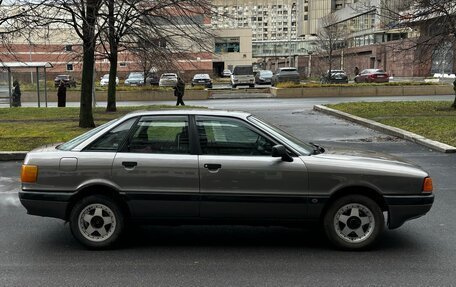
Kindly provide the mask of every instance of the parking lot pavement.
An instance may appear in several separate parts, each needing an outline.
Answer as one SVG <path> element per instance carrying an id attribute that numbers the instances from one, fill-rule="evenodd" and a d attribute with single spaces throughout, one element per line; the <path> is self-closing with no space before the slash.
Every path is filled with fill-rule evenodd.
<path id="1" fill-rule="evenodd" d="M 155 286 L 393 286 L 452 286 L 456 280 L 456 253 L 453 246 L 456 241 L 456 224 L 454 208 L 456 201 L 456 178 L 454 174 L 456 155 L 439 153 L 409 142 L 386 136 L 380 133 L 311 110 L 316 99 L 298 100 L 255 99 L 246 101 L 232 100 L 205 101 L 212 108 L 232 109 L 249 111 L 302 139 L 315 141 L 327 147 L 348 148 L 359 148 L 390 153 L 416 163 L 429 171 L 434 180 L 436 200 L 430 213 L 421 218 L 408 222 L 399 229 L 385 232 L 376 248 L 365 252 L 344 252 L 333 250 L 318 230 L 275 227 L 221 226 L 165 226 L 133 227 L 127 237 L 125 246 L 117 250 L 105 251 L 86 251 L 71 236 L 68 226 L 59 220 L 25 215 L 25 208 L 19 206 L 15 192 L 19 189 L 18 177 L 20 162 L 0 162 L 0 286 L 60 286 L 64 285 Z"/>

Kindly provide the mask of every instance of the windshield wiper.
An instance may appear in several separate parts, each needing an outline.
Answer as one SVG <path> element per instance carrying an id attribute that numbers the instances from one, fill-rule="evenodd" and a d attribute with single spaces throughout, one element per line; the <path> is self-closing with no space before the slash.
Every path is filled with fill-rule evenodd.
<path id="1" fill-rule="evenodd" d="M 311 142 L 308 143 L 314 147 L 314 154 L 320 154 L 325 152 L 325 150 L 322 146 L 315 144 Z"/>

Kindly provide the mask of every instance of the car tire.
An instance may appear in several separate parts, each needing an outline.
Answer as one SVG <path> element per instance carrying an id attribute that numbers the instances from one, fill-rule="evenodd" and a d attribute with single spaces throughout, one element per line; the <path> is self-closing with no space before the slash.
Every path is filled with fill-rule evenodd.
<path id="1" fill-rule="evenodd" d="M 231 85 L 234 90 L 237 86 L 238 85 L 233 84 Z"/>
<path id="2" fill-rule="evenodd" d="M 70 228 L 73 235 L 81 244 L 91 249 L 105 249 L 113 247 L 118 243 L 123 231 L 125 227 L 125 218 L 119 206 L 111 198 L 101 195 L 93 195 L 83 198 L 75 204 L 71 211 L 70 218 Z"/>
<path id="3" fill-rule="evenodd" d="M 249 85 L 249 88 L 254 88 L 255 87 L 254 83 L 253 85 Z"/>
<path id="4" fill-rule="evenodd" d="M 385 225 L 382 211 L 378 204 L 368 197 L 354 194 L 342 197 L 336 200 L 330 205 L 325 214 L 323 220 L 324 230 L 330 242 L 338 248 L 346 250 L 359 250 L 366 249 L 372 246 L 383 230 Z"/>

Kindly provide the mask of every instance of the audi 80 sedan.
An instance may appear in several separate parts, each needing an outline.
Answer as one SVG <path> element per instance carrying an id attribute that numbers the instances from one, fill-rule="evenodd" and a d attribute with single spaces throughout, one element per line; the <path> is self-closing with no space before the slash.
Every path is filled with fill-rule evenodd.
<path id="1" fill-rule="evenodd" d="M 75 238 L 88 248 L 108 248 L 116 244 L 130 222 L 161 224 L 227 224 L 300 226 L 311 223 L 320 223 L 331 242 L 339 248 L 352 250 L 368 248 L 374 243 L 385 227 L 392 229 L 399 227 L 406 221 L 426 214 L 433 204 L 432 181 L 427 172 L 412 164 L 378 155 L 356 151 L 335 152 L 311 143 L 305 143 L 248 113 L 204 110 L 164 110 L 158 111 L 135 112 L 100 126 L 65 143 L 38 148 L 28 153 L 21 169 L 22 189 L 18 196 L 29 214 L 66 220 Z"/>

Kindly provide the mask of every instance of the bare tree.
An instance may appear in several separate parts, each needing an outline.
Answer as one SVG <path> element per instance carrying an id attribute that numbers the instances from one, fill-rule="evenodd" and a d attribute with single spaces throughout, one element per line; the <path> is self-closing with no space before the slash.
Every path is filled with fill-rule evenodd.
<path id="1" fill-rule="evenodd" d="M 146 67 L 153 63 L 157 67 L 160 59 L 169 65 L 172 61 L 171 59 L 179 56 L 183 51 L 188 52 L 198 46 L 202 49 L 207 49 L 207 41 L 201 41 L 205 38 L 210 38 L 211 34 L 206 26 L 205 19 L 212 11 L 213 6 L 209 0 L 184 0 L 180 1 L 170 0 L 154 1 L 134 0 L 124 1 L 104 0 L 108 13 L 101 13 L 102 17 L 106 18 L 107 27 L 102 28 L 101 42 L 110 62 L 110 77 L 108 89 L 108 96 L 107 111 L 116 111 L 115 78 L 117 71 L 117 60 L 119 51 L 127 50 L 138 56 L 144 69 L 144 78 L 148 77 Z M 182 44 L 185 42 L 191 43 L 188 45 Z"/>
<path id="2" fill-rule="evenodd" d="M 82 58 L 83 66 L 82 70 L 81 91 L 80 105 L 79 126 L 85 128 L 95 127 L 92 108 L 92 95 L 94 74 L 95 54 L 96 40 L 98 36 L 97 26 L 99 13 L 102 5 L 102 0 L 48 0 L 43 2 L 41 9 L 35 10 L 34 19 L 43 26 L 59 24 L 71 27 L 76 35 L 82 40 Z"/>
<path id="3" fill-rule="evenodd" d="M 335 51 L 344 47 L 345 47 L 346 43 L 347 36 L 346 29 L 340 24 L 336 15 L 334 14 L 329 14 L 321 19 L 320 28 L 317 35 L 317 48 L 320 57 L 326 57 L 328 64 L 328 71 L 326 75 L 325 73 L 326 82 L 330 82 L 331 72 L 333 66 L 334 54 Z"/>
<path id="4" fill-rule="evenodd" d="M 379 13 L 383 16 L 384 27 L 389 29 L 402 30 L 410 35 L 401 43 L 403 44 L 395 46 L 402 50 L 411 50 L 415 51 L 415 60 L 422 65 L 426 64 L 430 73 L 432 70 L 441 72 L 450 71 L 454 71 L 456 67 L 456 34 L 456 1 L 440 0 L 412 0 L 400 1 L 382 0 L 380 6 Z M 455 97 L 452 107 L 456 109 L 456 90 Z"/>

